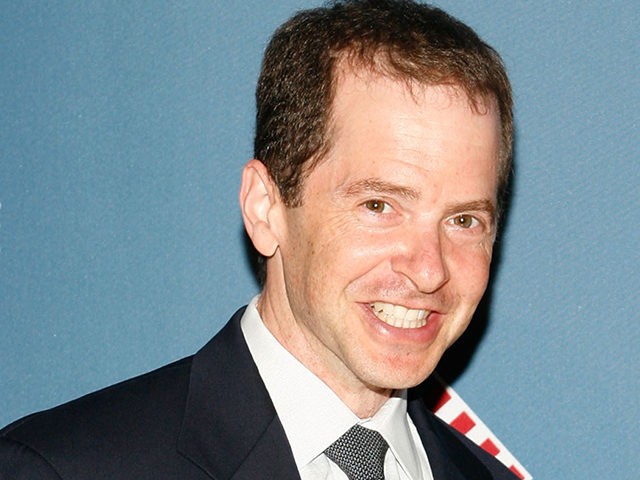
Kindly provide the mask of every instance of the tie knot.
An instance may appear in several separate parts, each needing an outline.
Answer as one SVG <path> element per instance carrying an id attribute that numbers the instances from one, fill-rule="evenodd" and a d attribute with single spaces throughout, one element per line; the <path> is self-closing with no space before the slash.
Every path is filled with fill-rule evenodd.
<path id="1" fill-rule="evenodd" d="M 376 431 L 355 425 L 325 450 L 324 454 L 344 471 L 349 480 L 384 480 L 384 460 L 388 445 L 382 436 Z"/>

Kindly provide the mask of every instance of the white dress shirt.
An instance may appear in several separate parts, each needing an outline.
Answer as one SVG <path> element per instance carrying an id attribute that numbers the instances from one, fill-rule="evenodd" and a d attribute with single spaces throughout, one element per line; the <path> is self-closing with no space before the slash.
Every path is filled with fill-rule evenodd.
<path id="1" fill-rule="evenodd" d="M 357 417 L 324 382 L 317 377 L 284 348 L 264 325 L 257 310 L 257 296 L 247 308 L 241 321 L 241 327 L 250 351 L 273 403 L 290 444 L 295 462 L 303 480 L 318 480 L 322 479 L 347 480 L 346 474 L 322 452 L 351 427 L 356 424 L 378 431 L 389 444 L 389 449 L 385 458 L 385 480 L 433 480 L 427 457 L 414 425 L 407 413 L 406 390 L 400 391 L 391 397 L 373 417 L 364 420 Z"/>

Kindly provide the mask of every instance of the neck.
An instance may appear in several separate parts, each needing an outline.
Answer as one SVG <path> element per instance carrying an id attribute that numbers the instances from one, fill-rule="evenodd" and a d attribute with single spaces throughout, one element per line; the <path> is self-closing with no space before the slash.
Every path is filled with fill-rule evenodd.
<path id="1" fill-rule="evenodd" d="M 369 418 L 375 415 L 391 396 L 393 392 L 392 390 L 377 391 L 367 390 L 367 391 L 353 394 L 347 393 L 342 395 L 338 394 L 341 400 L 346 404 L 349 409 L 361 419 Z"/>

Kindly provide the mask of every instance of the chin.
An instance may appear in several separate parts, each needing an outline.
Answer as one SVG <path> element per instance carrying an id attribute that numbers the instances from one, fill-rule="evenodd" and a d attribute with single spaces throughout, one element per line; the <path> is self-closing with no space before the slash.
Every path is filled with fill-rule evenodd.
<path id="1" fill-rule="evenodd" d="M 396 379 L 388 378 L 377 382 L 376 389 L 393 390 L 398 390 L 409 389 L 417 386 L 421 384 L 428 376 L 428 375 L 417 377 L 413 376 L 410 378 L 405 377 Z"/>
<path id="2" fill-rule="evenodd" d="M 411 388 L 420 384 L 430 376 L 438 363 L 430 361 L 425 363 L 406 365 L 399 367 L 395 365 L 391 368 L 380 372 L 373 378 L 371 383 L 379 388 L 395 390 Z"/>

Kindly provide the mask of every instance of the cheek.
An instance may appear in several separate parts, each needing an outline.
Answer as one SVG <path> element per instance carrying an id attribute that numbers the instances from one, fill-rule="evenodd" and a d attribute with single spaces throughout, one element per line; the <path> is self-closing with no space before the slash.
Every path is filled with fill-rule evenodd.
<path id="1" fill-rule="evenodd" d="M 314 304 L 323 304 L 329 301 L 338 303 L 345 294 L 349 296 L 353 289 L 357 289 L 363 284 L 370 284 L 372 280 L 372 273 L 388 256 L 389 242 L 368 233 L 350 229 L 348 234 L 343 235 L 339 234 L 324 237 L 318 236 L 312 243 L 313 247 L 309 251 L 299 254 L 304 255 L 304 266 L 299 270 L 298 285 L 305 285 L 307 299 Z"/>
<path id="2" fill-rule="evenodd" d="M 456 250 L 451 253 L 450 274 L 456 285 L 460 296 L 468 298 L 475 301 L 479 301 L 486 288 L 488 282 L 491 259 L 491 250 L 482 245 L 478 245 L 474 247 Z"/>
<path id="3" fill-rule="evenodd" d="M 363 268 L 366 264 L 375 263 L 375 259 L 386 256 L 394 243 L 388 233 L 372 232 L 364 228 L 359 228 L 347 220 L 318 228 L 319 233 L 316 237 L 315 245 L 320 258 L 324 262 L 336 264 L 345 276 L 356 272 L 352 269 L 358 269 L 359 264 Z"/>

